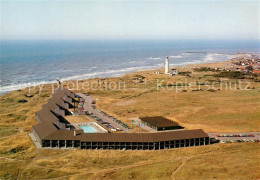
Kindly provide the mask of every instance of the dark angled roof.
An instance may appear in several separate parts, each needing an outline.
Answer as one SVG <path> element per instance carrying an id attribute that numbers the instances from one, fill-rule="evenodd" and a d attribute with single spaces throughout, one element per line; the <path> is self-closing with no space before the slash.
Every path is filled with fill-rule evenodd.
<path id="1" fill-rule="evenodd" d="M 77 131 L 78 136 L 74 136 L 74 131 L 72 130 L 60 130 L 55 132 L 51 134 L 44 139 L 49 140 L 79 140 L 89 142 L 157 142 L 162 141 L 181 140 L 186 139 L 201 138 L 208 137 L 208 136 L 204 131 L 200 129 L 195 129 L 197 130 L 187 130 L 169 131 L 165 132 L 147 133 L 84 133 L 81 131 Z"/>
<path id="2" fill-rule="evenodd" d="M 71 91 L 63 87 L 58 88 L 55 92 L 57 94 L 58 93 L 62 93 L 66 95 L 67 96 L 72 97 L 70 98 L 75 98 L 75 94 Z"/>
<path id="3" fill-rule="evenodd" d="M 59 121 L 59 120 L 51 111 L 46 109 L 42 109 L 42 110 L 36 112 L 35 115 L 38 117 L 39 121 L 44 122 L 49 122 L 53 123 L 54 122 Z"/>
<path id="4" fill-rule="evenodd" d="M 66 105 L 64 104 L 68 104 L 63 101 L 65 100 L 63 100 L 59 97 L 53 97 L 47 101 L 49 102 L 47 103 L 54 103 L 64 108 L 66 108 Z"/>
<path id="5" fill-rule="evenodd" d="M 62 100 L 66 103 L 72 104 L 70 103 L 72 103 L 72 99 L 73 98 L 69 97 L 63 93 L 62 92 L 58 92 L 54 94 L 53 93 L 53 98 L 57 98 Z"/>
<path id="6" fill-rule="evenodd" d="M 50 134 L 43 139 L 50 140 L 80 140 L 81 138 L 81 134 L 83 134 L 83 131 L 81 130 L 60 130 L 56 131 L 54 133 Z M 78 132 L 77 133 L 77 136 L 74 136 L 74 131 Z"/>
<path id="7" fill-rule="evenodd" d="M 165 127 L 180 126 L 179 124 L 175 122 L 165 118 L 161 116 L 156 116 L 154 117 L 140 117 L 141 120 L 151 125 L 158 127 Z"/>
<path id="8" fill-rule="evenodd" d="M 42 105 L 43 109 L 50 110 L 54 110 L 60 107 L 55 103 L 53 102 L 48 102 L 48 103 L 43 105 L 43 107 Z"/>
<path id="9" fill-rule="evenodd" d="M 55 132 L 55 131 L 59 131 L 52 123 L 48 122 L 44 121 L 46 122 L 42 122 L 38 124 L 37 124 L 32 127 L 40 138 L 43 139 L 49 135 Z"/>
<path id="10" fill-rule="evenodd" d="M 69 97 L 65 94 L 65 93 L 61 91 L 58 91 L 54 93 L 53 96 L 53 97 L 57 97 L 62 99 L 67 98 L 71 98 Z"/>

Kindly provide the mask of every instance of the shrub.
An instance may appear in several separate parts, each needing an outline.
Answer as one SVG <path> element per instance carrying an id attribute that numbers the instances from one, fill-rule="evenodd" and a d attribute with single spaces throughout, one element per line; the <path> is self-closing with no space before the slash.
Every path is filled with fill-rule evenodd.
<path id="1" fill-rule="evenodd" d="M 205 72 L 209 71 L 213 71 L 214 70 L 208 67 L 201 67 L 199 68 L 194 68 L 194 71 L 199 72 L 205 71 Z"/>
<path id="2" fill-rule="evenodd" d="M 214 89 L 209 89 L 206 91 L 212 92 L 216 92 L 216 90 Z"/>
<path id="3" fill-rule="evenodd" d="M 14 154 L 25 150 L 24 147 L 18 146 L 20 147 L 13 148 L 6 152 L 6 154 Z"/>
<path id="4" fill-rule="evenodd" d="M 223 71 L 218 74 L 214 75 L 216 77 L 223 77 L 228 78 L 243 79 L 244 77 L 244 73 L 236 71 Z"/>
<path id="5" fill-rule="evenodd" d="M 24 103 L 29 102 L 27 100 L 23 99 L 19 100 L 18 99 L 18 103 Z"/>

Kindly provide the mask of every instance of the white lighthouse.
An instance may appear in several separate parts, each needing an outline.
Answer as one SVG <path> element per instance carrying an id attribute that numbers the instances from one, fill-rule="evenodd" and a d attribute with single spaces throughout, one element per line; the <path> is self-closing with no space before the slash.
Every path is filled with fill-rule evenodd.
<path id="1" fill-rule="evenodd" d="M 166 57 L 165 62 L 165 74 L 169 74 L 169 61 L 168 57 Z"/>

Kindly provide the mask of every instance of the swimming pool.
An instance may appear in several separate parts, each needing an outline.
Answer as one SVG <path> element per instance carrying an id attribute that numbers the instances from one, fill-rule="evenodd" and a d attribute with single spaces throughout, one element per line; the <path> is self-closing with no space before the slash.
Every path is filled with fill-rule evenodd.
<path id="1" fill-rule="evenodd" d="M 88 126 L 80 126 L 80 129 L 82 129 L 84 133 L 95 133 L 99 131 L 90 125 L 86 125 Z"/>

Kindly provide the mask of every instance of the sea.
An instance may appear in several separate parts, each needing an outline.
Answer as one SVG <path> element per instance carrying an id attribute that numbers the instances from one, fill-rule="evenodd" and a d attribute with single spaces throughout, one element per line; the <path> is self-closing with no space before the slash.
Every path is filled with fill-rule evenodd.
<path id="1" fill-rule="evenodd" d="M 257 40 L 1 40 L 0 49 L 0 94 L 6 93 L 10 91 L 24 88 L 30 86 L 35 86 L 40 84 L 55 83 L 57 78 L 62 81 L 71 80 L 78 80 L 97 77 L 112 77 L 119 76 L 126 73 L 142 70 L 159 68 L 164 66 L 165 58 L 168 55 L 171 66 L 183 66 L 189 64 L 206 63 L 224 61 L 235 57 L 239 53 L 243 53 L 260 54 L 260 42 Z"/>

